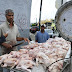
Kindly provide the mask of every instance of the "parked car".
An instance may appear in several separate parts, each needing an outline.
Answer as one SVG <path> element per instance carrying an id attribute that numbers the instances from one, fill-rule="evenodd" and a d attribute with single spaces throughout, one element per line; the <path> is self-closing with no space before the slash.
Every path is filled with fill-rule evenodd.
<path id="1" fill-rule="evenodd" d="M 30 30 L 31 33 L 34 33 L 39 30 L 39 27 L 37 26 L 33 26 Z"/>
<path id="2" fill-rule="evenodd" d="M 44 29 L 49 35 L 51 39 L 53 36 L 53 30 L 49 29 Z"/>

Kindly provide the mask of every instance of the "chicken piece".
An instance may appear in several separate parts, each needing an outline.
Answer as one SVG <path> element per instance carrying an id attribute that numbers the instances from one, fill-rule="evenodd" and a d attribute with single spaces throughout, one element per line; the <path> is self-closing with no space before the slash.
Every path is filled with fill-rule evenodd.
<path id="1" fill-rule="evenodd" d="M 52 65 L 49 67 L 49 70 L 50 72 L 60 72 L 61 69 L 62 69 L 63 66 L 63 60 L 61 60 L 62 58 L 58 58 L 58 60 L 60 60 L 60 61 L 58 61 L 56 60 L 56 61 L 54 61 L 51 63 Z M 52 64 L 53 62 L 54 64 Z M 51 61 L 53 60 L 53 59 Z M 56 61 L 57 61 L 57 62 Z M 54 63 L 55 62 L 55 63 Z"/>
<path id="2" fill-rule="evenodd" d="M 49 57 L 44 54 L 46 53 L 40 52 L 37 54 L 36 61 L 37 66 L 39 63 L 42 64 L 43 64 L 47 67 L 50 63 L 49 64 L 50 60 L 51 59 L 47 58 Z"/>
<path id="3" fill-rule="evenodd" d="M 26 60 L 23 58 L 22 58 L 16 67 L 17 69 L 20 68 L 21 69 L 24 65 L 25 69 L 31 68 L 36 64 L 31 60 Z"/>
<path id="4" fill-rule="evenodd" d="M 63 58 L 64 59 L 67 53 L 67 51 L 63 49 L 59 48 L 56 53 L 58 54 L 58 58 Z"/>
<path id="5" fill-rule="evenodd" d="M 20 49 L 19 52 L 22 53 L 27 54 L 28 52 L 28 50 L 26 49 Z"/>
<path id="6" fill-rule="evenodd" d="M 21 46 L 21 48 L 30 49 L 34 49 L 32 48 L 38 47 L 38 43 L 34 43 L 36 44 L 25 45 L 27 46 Z"/>
<path id="7" fill-rule="evenodd" d="M 1 56 L 0 57 L 0 65 L 3 61 L 4 62 L 5 59 L 7 59 L 9 54 L 5 54 Z"/>
<path id="8" fill-rule="evenodd" d="M 59 60 L 61 61 L 58 61 L 58 68 L 61 69 L 63 68 L 63 60 Z M 60 59 L 59 57 L 58 60 Z"/>
<path id="9" fill-rule="evenodd" d="M 35 57 L 36 59 L 36 52 L 34 50 L 33 48 L 33 50 L 29 50 L 29 54 L 28 52 L 30 58 L 31 56 L 33 60 Z"/>
<path id="10" fill-rule="evenodd" d="M 12 56 L 12 58 L 19 58 L 21 55 L 19 51 L 11 51 L 10 53 Z"/>
<path id="11" fill-rule="evenodd" d="M 14 66 L 18 64 L 18 60 L 15 58 L 8 58 L 10 59 L 5 59 L 4 62 L 5 63 L 0 66 L 2 67 L 9 67 L 13 68 Z"/>
<path id="12" fill-rule="evenodd" d="M 58 67 L 58 63 L 56 63 L 52 64 L 49 68 L 49 71 L 52 72 L 60 72 L 60 69 Z"/>
<path id="13" fill-rule="evenodd" d="M 26 60 L 32 60 L 32 57 L 29 57 L 29 54 L 22 54 L 20 57 L 20 58 L 24 58 Z"/>
<path id="14" fill-rule="evenodd" d="M 42 46 L 42 47 L 47 48 L 48 48 L 48 44 L 47 43 L 43 43 Z"/>
<path id="15" fill-rule="evenodd" d="M 56 60 L 57 59 L 51 58 L 50 59 L 50 64 L 54 63 Z"/>

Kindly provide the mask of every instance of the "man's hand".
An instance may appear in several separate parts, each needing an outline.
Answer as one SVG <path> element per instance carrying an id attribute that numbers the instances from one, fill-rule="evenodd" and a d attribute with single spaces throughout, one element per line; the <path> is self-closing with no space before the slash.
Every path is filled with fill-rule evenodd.
<path id="1" fill-rule="evenodd" d="M 28 38 L 24 38 L 24 41 L 29 43 L 30 42 Z"/>
<path id="2" fill-rule="evenodd" d="M 8 33 L 4 34 L 3 34 L 6 38 L 8 35 Z"/>
<path id="3" fill-rule="evenodd" d="M 20 41 L 24 40 L 24 41 L 29 43 L 30 42 L 28 38 L 20 37 L 15 38 L 18 40 L 16 41 Z"/>
<path id="4" fill-rule="evenodd" d="M 3 46 L 7 48 L 7 49 L 12 48 L 12 45 L 6 43 L 2 43 Z"/>

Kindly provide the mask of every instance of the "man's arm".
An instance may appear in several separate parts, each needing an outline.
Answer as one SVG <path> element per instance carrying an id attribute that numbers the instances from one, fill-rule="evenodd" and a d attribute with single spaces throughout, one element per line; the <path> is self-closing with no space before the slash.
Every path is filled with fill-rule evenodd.
<path id="1" fill-rule="evenodd" d="M 0 37 L 0 44 L 5 47 L 8 48 L 12 48 L 12 45 L 5 43 L 6 39 L 5 39 L 8 35 L 9 34 L 4 34 L 4 35 Z"/>
<path id="2" fill-rule="evenodd" d="M 3 34 L 0 38 L 0 44 L 1 44 L 7 40 L 5 38 L 9 35 L 7 34 Z"/>
<path id="3" fill-rule="evenodd" d="M 7 43 L 2 42 L 4 43 L 0 44 L 6 48 L 12 48 L 12 45 L 11 45 Z"/>
<path id="4" fill-rule="evenodd" d="M 26 43 L 28 41 L 29 44 L 29 39 L 28 38 L 18 37 L 15 39 L 18 41 L 22 41 L 23 39 Z"/>
<path id="5" fill-rule="evenodd" d="M 5 36 L 1 36 L 0 39 L 0 44 L 1 44 L 6 41 Z"/>

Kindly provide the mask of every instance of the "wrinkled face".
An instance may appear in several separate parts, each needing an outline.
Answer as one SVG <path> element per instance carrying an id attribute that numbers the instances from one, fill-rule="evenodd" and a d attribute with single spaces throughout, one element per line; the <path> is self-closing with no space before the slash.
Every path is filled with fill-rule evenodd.
<path id="1" fill-rule="evenodd" d="M 8 13 L 8 15 L 6 15 L 6 18 L 9 23 L 13 22 L 14 16 L 14 14 L 12 13 Z"/>

